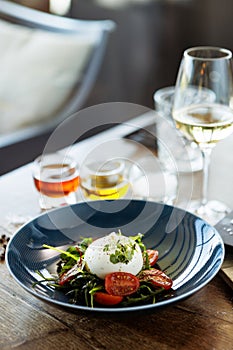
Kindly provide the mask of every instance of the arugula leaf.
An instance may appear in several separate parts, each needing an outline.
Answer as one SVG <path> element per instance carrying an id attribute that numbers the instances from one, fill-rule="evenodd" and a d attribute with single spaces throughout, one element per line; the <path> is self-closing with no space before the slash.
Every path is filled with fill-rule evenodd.
<path id="1" fill-rule="evenodd" d="M 71 258 L 75 260 L 76 261 L 78 261 L 80 257 L 81 256 L 78 256 L 69 252 L 68 250 L 66 251 L 63 250 L 55 247 L 44 244 L 43 243 L 43 247 L 49 249 L 56 251 L 64 255 L 63 257 L 66 256 Z M 62 259 L 62 256 L 61 257 Z"/>
<path id="2" fill-rule="evenodd" d="M 142 283 L 139 289 L 135 294 L 131 296 L 125 297 L 124 301 L 120 304 L 123 306 L 128 306 L 134 304 L 143 303 L 148 301 L 152 299 L 152 303 L 155 303 L 156 301 L 155 295 L 156 297 L 156 295 L 161 293 L 164 289 L 162 288 L 157 289 L 151 288 L 147 285 Z"/>

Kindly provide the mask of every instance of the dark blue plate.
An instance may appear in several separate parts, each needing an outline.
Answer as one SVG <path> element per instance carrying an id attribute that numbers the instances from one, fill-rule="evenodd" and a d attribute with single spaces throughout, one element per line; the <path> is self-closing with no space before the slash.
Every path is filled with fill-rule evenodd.
<path id="1" fill-rule="evenodd" d="M 224 258 L 224 246 L 218 231 L 201 219 L 180 209 L 158 203 L 136 200 L 116 200 L 114 201 L 97 201 L 77 204 L 72 206 L 56 209 L 41 215 L 25 225 L 13 236 L 8 245 L 6 257 L 7 265 L 12 275 L 20 285 L 35 296 L 51 303 L 75 309 L 118 312 L 148 309 L 167 305 L 178 301 L 191 295 L 207 284 L 218 273 Z M 41 284 L 33 288 L 32 284 L 40 278 L 34 270 L 39 270 L 45 275 L 49 275 L 54 268 L 55 263 L 59 258 L 59 253 L 42 247 L 43 243 L 63 248 L 85 237 L 100 237 L 113 231 L 117 231 L 120 229 L 123 235 L 135 235 L 140 232 L 144 235 L 144 242 L 148 248 L 157 249 L 159 253 L 158 263 L 160 268 L 173 279 L 173 291 L 167 296 L 162 297 L 157 303 L 137 306 L 112 308 L 98 307 L 91 308 L 85 306 L 70 304 L 68 299 L 63 293 Z"/>

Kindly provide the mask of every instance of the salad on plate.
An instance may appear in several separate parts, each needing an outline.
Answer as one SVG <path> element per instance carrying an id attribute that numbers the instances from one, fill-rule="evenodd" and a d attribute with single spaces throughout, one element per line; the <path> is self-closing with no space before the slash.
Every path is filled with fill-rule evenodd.
<path id="1" fill-rule="evenodd" d="M 143 235 L 139 234 L 132 236 L 123 236 L 120 231 L 117 233 L 113 232 L 103 237 L 94 240 L 91 238 L 85 238 L 75 245 L 71 246 L 65 251 L 44 244 L 44 248 L 52 249 L 60 252 L 60 258 L 56 266 L 56 273 L 48 277 L 43 275 L 41 271 L 37 271 L 41 279 L 33 284 L 46 283 L 56 290 L 60 290 L 68 296 L 70 303 L 92 307 L 97 306 L 116 306 L 125 307 L 137 304 L 154 303 L 162 297 L 171 296 L 173 282 L 171 278 L 157 266 L 157 261 L 160 253 L 156 250 L 147 248 L 142 241 Z"/>

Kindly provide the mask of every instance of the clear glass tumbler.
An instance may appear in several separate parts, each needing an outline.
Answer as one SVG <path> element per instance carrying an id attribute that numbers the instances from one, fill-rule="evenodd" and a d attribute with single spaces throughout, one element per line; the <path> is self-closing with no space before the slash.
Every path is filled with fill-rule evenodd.
<path id="1" fill-rule="evenodd" d="M 33 166 L 33 177 L 34 183 L 36 188 L 40 194 L 39 198 L 39 202 L 41 209 L 49 209 L 54 208 L 65 205 L 75 204 L 77 201 L 76 195 L 76 191 L 79 185 L 79 173 L 77 164 L 74 159 L 58 152 L 56 153 L 44 154 L 35 159 Z"/>
<path id="2" fill-rule="evenodd" d="M 162 125 L 161 120 L 157 127 L 158 131 L 158 136 L 162 138 L 172 149 L 172 152 L 177 164 L 177 168 L 178 168 L 180 172 L 193 172 L 202 170 L 203 164 L 201 152 L 197 145 L 193 142 L 191 142 L 183 137 L 183 136 L 180 132 L 176 130 L 175 123 L 172 116 L 172 112 L 174 97 L 175 86 L 170 86 L 159 89 L 155 92 L 153 97 L 154 101 L 155 109 L 161 117 L 164 117 L 169 123 L 173 129 L 167 127 L 167 125 Z M 206 91 L 205 96 L 206 100 L 212 100 L 213 97 L 210 92 L 209 95 Z M 190 89 L 190 97 L 195 95 L 195 89 Z M 173 135 L 170 134 L 172 130 Z"/>

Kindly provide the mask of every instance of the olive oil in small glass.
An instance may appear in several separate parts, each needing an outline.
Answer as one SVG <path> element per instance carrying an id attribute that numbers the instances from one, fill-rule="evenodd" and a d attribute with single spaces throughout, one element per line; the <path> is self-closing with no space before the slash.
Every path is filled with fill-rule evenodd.
<path id="1" fill-rule="evenodd" d="M 128 192 L 130 187 L 130 183 L 125 174 L 125 165 L 123 161 L 119 160 L 113 160 L 102 163 L 94 162 L 87 165 L 86 164 L 84 173 L 81 177 L 81 187 L 86 198 L 93 200 L 97 200 L 101 199 L 106 200 L 118 199 L 124 197 Z"/>

